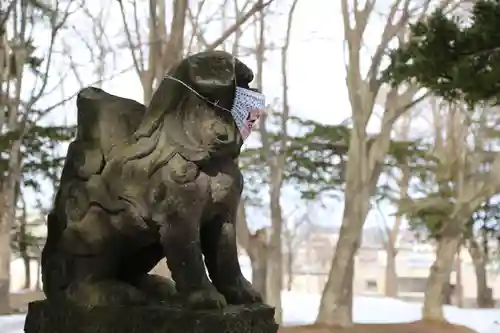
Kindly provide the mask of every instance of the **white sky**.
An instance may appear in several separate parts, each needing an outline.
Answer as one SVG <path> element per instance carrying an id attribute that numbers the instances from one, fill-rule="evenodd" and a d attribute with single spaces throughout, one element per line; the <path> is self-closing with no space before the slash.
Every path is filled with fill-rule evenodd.
<path id="1" fill-rule="evenodd" d="M 295 13 L 289 56 L 288 76 L 291 111 L 295 115 L 330 124 L 337 124 L 349 117 L 351 113 L 346 90 L 344 70 L 343 27 L 339 1 L 323 0 L 300 0 Z M 95 66 L 88 50 L 74 31 L 69 30 L 64 32 L 63 42 L 67 44 L 71 50 L 68 54 L 59 54 L 54 69 L 61 73 L 70 74 L 69 59 L 77 62 L 80 78 L 87 86 L 96 81 Z M 142 101 L 142 89 L 135 71 L 129 71 L 105 83 L 103 87 L 106 91 L 117 95 Z M 264 72 L 264 91 L 269 102 L 281 95 L 280 56 L 278 52 L 268 52 Z M 272 17 L 268 19 L 267 41 L 279 46 L 285 36 L 287 13 L 291 0 L 276 0 L 274 7 L 275 11 L 285 13 L 279 17 Z M 115 47 L 119 44 L 124 45 L 125 38 L 117 2 L 112 0 L 102 0 L 102 3 L 112 3 L 105 29 Z M 367 49 L 377 45 L 382 26 L 383 13 L 392 0 L 379 0 L 379 10 L 374 14 L 365 34 L 365 42 Z M 107 55 L 107 74 L 129 68 L 132 63 L 129 50 L 122 46 L 119 51 Z M 341 222 L 343 203 L 328 202 L 328 208 L 317 210 L 317 222 L 328 224 Z M 76 119 L 76 110 L 74 101 L 63 112 L 61 109 L 44 120 L 51 123 L 74 123 Z M 80 15 L 72 17 L 71 21 L 78 30 L 78 35 L 89 38 L 95 27 L 88 18 Z M 64 85 L 64 94 L 69 95 L 79 90 L 78 80 L 71 74 L 66 79 Z M 285 211 L 296 205 L 299 194 L 287 189 L 283 201 Z M 210 25 L 205 37 L 209 42 L 214 40 L 220 35 L 221 23 L 217 22 Z M 266 215 L 249 217 L 253 224 L 265 223 Z M 377 211 L 369 215 L 367 225 L 378 223 Z M 250 46 L 253 42 L 254 34 L 250 31 L 245 36 L 243 42 Z M 49 203 L 51 199 L 45 194 L 30 194 L 33 199 L 41 197 L 44 203 Z M 369 131 L 377 131 L 379 124 L 378 119 L 373 119 L 369 126 Z M 386 215 L 394 212 L 390 206 L 384 205 L 382 209 Z M 208 18 L 217 8 L 205 8 L 204 13 Z M 254 59 L 242 58 L 250 67 L 255 68 Z M 59 96 L 47 98 L 42 104 L 50 105 L 49 99 L 56 101 Z M 369 61 L 369 56 L 365 53 L 365 60 Z M 393 218 L 386 216 L 390 223 Z M 417 127 L 423 124 L 419 121 Z M 146 21 L 143 29 L 147 28 Z M 214 5 L 220 2 L 213 1 Z"/>

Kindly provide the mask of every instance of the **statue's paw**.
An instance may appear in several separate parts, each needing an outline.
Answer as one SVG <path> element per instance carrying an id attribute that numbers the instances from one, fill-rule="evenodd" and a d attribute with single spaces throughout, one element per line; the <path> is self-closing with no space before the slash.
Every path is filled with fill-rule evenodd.
<path id="1" fill-rule="evenodd" d="M 70 286 L 66 291 L 66 295 L 69 300 L 79 305 L 88 307 L 103 306 L 128 305 L 138 305 L 147 303 L 146 295 L 134 287 L 120 281 L 109 280 L 111 281 L 87 282 L 79 282 Z"/>
<path id="2" fill-rule="evenodd" d="M 194 309 L 212 309 L 223 308 L 227 306 L 226 300 L 222 294 L 218 292 L 213 286 L 212 288 L 195 291 L 189 294 L 187 298 L 188 306 Z"/>
<path id="3" fill-rule="evenodd" d="M 224 286 L 219 289 L 226 299 L 228 304 L 237 305 L 263 303 L 263 298 L 252 286 L 245 278 L 241 277 L 242 278 L 237 279 L 235 283 L 231 285 Z"/>
<path id="4" fill-rule="evenodd" d="M 147 274 L 142 277 L 139 280 L 135 285 L 138 289 L 144 293 L 150 298 L 154 300 L 161 301 L 169 300 L 176 295 L 175 283 L 171 279 L 156 275 L 152 274 Z"/>

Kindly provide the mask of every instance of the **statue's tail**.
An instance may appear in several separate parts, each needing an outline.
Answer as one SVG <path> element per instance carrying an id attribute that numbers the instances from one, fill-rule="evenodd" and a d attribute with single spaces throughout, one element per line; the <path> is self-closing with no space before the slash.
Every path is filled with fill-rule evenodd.
<path id="1" fill-rule="evenodd" d="M 55 198 L 52 209 L 47 217 L 47 237 L 45 245 L 42 251 L 41 263 L 42 265 L 42 279 L 44 292 L 48 297 L 64 287 L 65 276 L 67 275 L 65 260 L 61 257 L 59 249 L 60 241 L 64 232 L 71 220 L 76 220 L 81 214 L 83 216 L 87 203 L 81 201 L 86 199 L 85 190 L 85 180 L 78 176 L 78 160 L 77 156 L 85 156 L 85 152 L 77 139 L 69 145 L 66 159 L 63 168 L 58 189 Z"/>
<path id="2" fill-rule="evenodd" d="M 62 233 L 58 231 L 60 230 L 62 225 L 53 210 L 47 215 L 47 239 L 41 255 L 42 275 L 43 290 L 46 296 L 51 297 L 64 287 L 59 285 L 59 283 L 64 280 L 64 272 L 65 268 L 64 261 L 58 258 L 58 250 L 57 252 L 58 241 L 61 237 Z"/>
<path id="3" fill-rule="evenodd" d="M 81 90 L 77 97 L 77 134 L 75 140 L 69 145 L 58 189 L 52 210 L 47 218 L 47 239 L 42 254 L 42 279 L 45 293 L 48 297 L 55 294 L 65 288 L 71 279 L 66 259 L 60 248 L 63 235 L 66 229 L 73 224 L 82 220 L 89 208 L 89 194 L 87 188 L 87 182 L 93 176 L 101 173 L 111 149 L 124 144 L 132 135 L 141 121 L 145 111 L 145 106 L 135 101 L 112 95 L 98 88 L 89 87 Z"/>

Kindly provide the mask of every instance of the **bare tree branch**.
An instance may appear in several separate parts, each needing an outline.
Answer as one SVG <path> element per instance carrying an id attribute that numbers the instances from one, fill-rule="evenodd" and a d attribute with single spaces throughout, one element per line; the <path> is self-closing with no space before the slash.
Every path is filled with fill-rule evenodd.
<path id="1" fill-rule="evenodd" d="M 283 113 L 281 119 L 280 153 L 281 152 L 285 151 L 288 140 L 288 123 L 290 112 L 288 93 L 289 88 L 288 83 L 287 71 L 288 61 L 288 50 L 290 45 L 291 33 L 293 18 L 294 13 L 297 6 L 298 0 L 294 0 L 292 4 L 288 14 L 287 27 L 285 37 L 285 41 L 281 51 L 281 55 L 282 61 L 281 60 L 282 82 L 283 85 L 282 90 L 282 97 Z M 284 165 L 286 157 L 285 154 L 281 154 L 279 158 L 276 162 L 276 166 L 277 170 L 283 170 Z"/>
<path id="2" fill-rule="evenodd" d="M 257 1 L 255 5 L 249 9 L 249 11 L 243 15 L 215 41 L 211 43 L 207 47 L 207 49 L 210 50 L 214 49 L 221 45 L 226 39 L 238 29 L 238 27 L 242 25 L 256 13 L 262 11 L 275 0 L 268 0 L 267 2 Z"/>
<path id="3" fill-rule="evenodd" d="M 200 0 L 198 3 L 196 15 L 193 15 L 191 8 L 189 6 L 187 11 L 189 19 L 193 29 L 193 33 L 191 37 L 190 41 L 188 44 L 188 49 L 190 49 L 192 43 L 195 35 L 197 39 L 205 48 L 209 45 L 208 44 L 199 26 L 199 18 L 203 7 L 206 2 L 206 0 Z"/>
<path id="4" fill-rule="evenodd" d="M 122 0 L 117 0 L 120 6 L 120 11 L 124 28 L 125 33 L 128 43 L 131 55 L 134 65 L 136 71 L 139 77 L 142 77 L 144 70 L 143 57 L 141 47 L 139 47 L 140 56 L 139 61 L 136 55 L 135 51 L 132 45 L 134 45 L 129 27 L 127 22 L 126 15 L 124 7 Z M 136 22 L 137 31 L 139 26 L 138 21 L 136 8 L 136 4 L 135 0 L 134 1 L 134 15 Z"/>

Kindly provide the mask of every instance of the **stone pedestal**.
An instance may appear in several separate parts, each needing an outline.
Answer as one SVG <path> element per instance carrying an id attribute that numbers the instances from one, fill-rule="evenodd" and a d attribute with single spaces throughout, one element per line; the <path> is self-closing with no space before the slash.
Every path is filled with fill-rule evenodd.
<path id="1" fill-rule="evenodd" d="M 112 307 L 100 307 L 88 309 L 65 304 L 50 303 L 45 300 L 30 303 L 25 325 L 25 333 L 277 333 L 278 327 L 274 320 L 274 309 L 264 305 L 229 307 L 223 310 L 215 311 L 193 311 L 185 308 L 170 306 Z"/>

